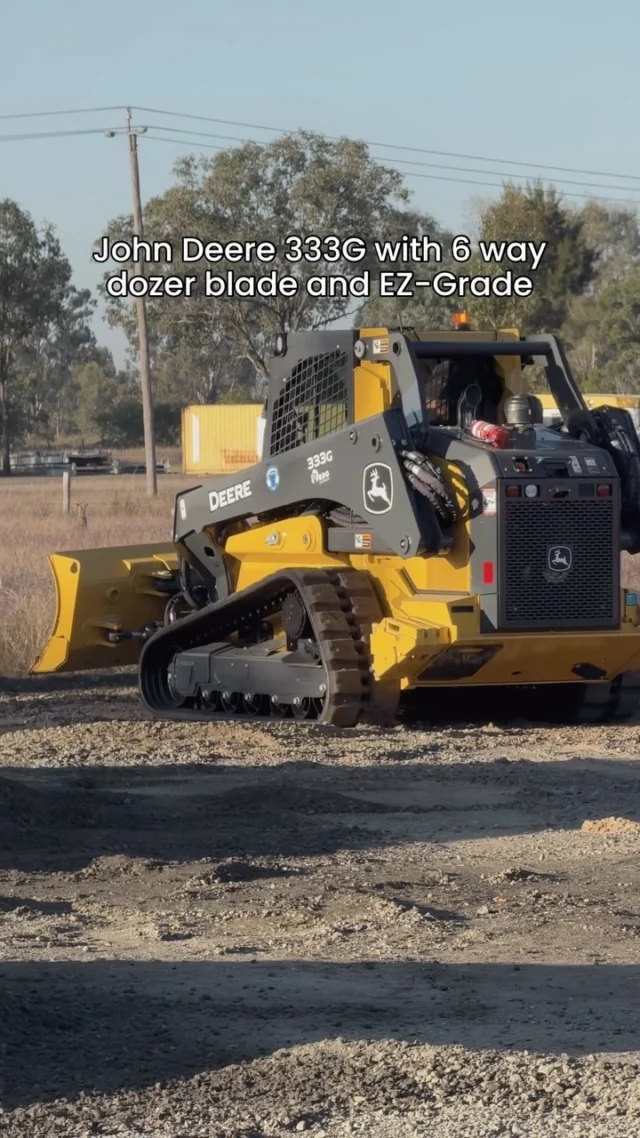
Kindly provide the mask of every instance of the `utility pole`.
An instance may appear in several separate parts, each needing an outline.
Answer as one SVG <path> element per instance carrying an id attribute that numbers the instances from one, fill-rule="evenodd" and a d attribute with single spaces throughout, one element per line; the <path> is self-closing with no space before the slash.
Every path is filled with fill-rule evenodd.
<path id="1" fill-rule="evenodd" d="M 157 483 L 155 441 L 153 417 L 153 401 L 151 383 L 146 297 L 136 297 L 134 302 L 136 310 L 139 344 L 141 396 L 142 396 L 147 496 L 152 497 L 157 496 Z M 131 108 L 127 108 L 127 125 L 125 131 L 107 131 L 107 136 L 111 137 L 121 133 L 126 133 L 129 145 L 133 214 L 133 235 L 143 239 L 142 206 L 140 188 L 137 140 L 138 135 L 146 133 L 147 127 L 136 128 L 132 126 Z"/>

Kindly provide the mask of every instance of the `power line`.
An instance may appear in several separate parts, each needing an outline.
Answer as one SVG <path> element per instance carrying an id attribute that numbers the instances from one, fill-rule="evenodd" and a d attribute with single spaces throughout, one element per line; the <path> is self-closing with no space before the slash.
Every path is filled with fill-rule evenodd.
<path id="1" fill-rule="evenodd" d="M 472 173 L 510 178 L 524 176 L 502 171 L 486 171 L 475 168 L 463 167 L 431 162 L 425 162 L 415 159 L 407 159 L 395 158 L 391 161 L 404 165 L 425 167 L 446 170 L 463 173 Z M 249 139 L 221 134 L 192 130 L 184 128 L 173 128 L 157 123 L 149 123 L 150 129 L 159 129 L 165 132 L 176 133 L 205 138 L 216 138 L 245 143 L 249 141 L 255 142 L 259 145 L 266 145 L 259 140 Z M 589 188 L 622 190 L 626 187 L 607 184 L 591 183 L 581 180 L 561 178 L 554 178 L 553 182 Z M 387 161 L 383 156 L 371 155 L 378 161 Z M 632 188 L 632 192 L 640 192 L 640 185 Z"/>
<path id="2" fill-rule="evenodd" d="M 391 161 L 405 165 L 409 165 L 469 173 L 486 174 L 503 177 L 509 179 L 526 176 L 520 174 L 501 171 L 487 171 L 472 167 L 453 166 L 445 164 L 402 159 L 394 157 Z M 554 177 L 552 182 L 585 187 L 591 187 L 597 189 L 611 189 L 624 191 L 625 187 L 616 185 L 586 182 L 581 180 Z M 631 192 L 640 192 L 640 185 L 629 187 Z M 372 155 L 377 161 L 381 160 L 381 156 Z"/>
<path id="3" fill-rule="evenodd" d="M 575 173 L 590 176 L 619 178 L 624 180 L 639 181 L 639 176 L 610 172 L 575 168 L 498 158 L 394 144 L 375 142 L 361 139 L 366 146 L 374 146 L 380 149 L 392 149 L 404 152 L 422 153 L 442 157 L 446 157 L 506 165 L 511 165 L 551 171 L 556 170 L 566 173 Z M 291 129 L 268 126 L 263 124 L 247 123 L 234 120 L 225 120 L 214 117 L 136 106 L 131 108 L 141 112 L 215 123 L 247 129 L 261 130 L 278 134 L 293 134 L 298 132 Z M 334 136 L 316 131 L 311 131 L 309 133 L 318 134 L 330 141 L 341 141 L 340 136 Z"/>
<path id="4" fill-rule="evenodd" d="M 43 132 L 9 135 L 0 135 L 0 142 L 21 141 L 65 137 L 87 135 L 104 134 L 108 128 L 100 127 L 75 130 Z"/>
<path id="5" fill-rule="evenodd" d="M 76 108 L 65 110 L 4 114 L 0 114 L 0 120 L 10 120 L 69 115 L 108 112 L 112 112 L 127 109 L 122 105 L 120 106 L 84 108 Z"/>
<path id="6" fill-rule="evenodd" d="M 404 152 L 428 154 L 437 157 L 447 157 L 463 160 L 505 165 L 599 177 L 608 177 L 628 181 L 640 181 L 640 176 L 614 172 L 569 167 L 456 152 L 452 152 L 413 146 L 363 140 L 364 145 Z M 180 118 L 279 134 L 295 134 L 295 130 L 268 125 L 242 122 L 237 120 L 227 120 L 215 117 L 132 105 L 132 109 L 145 113 L 164 115 L 166 117 Z M 109 112 L 127 109 L 125 104 L 107 107 L 78 108 L 50 111 L 4 114 L 0 116 L 0 120 L 6 120 Z M 334 136 L 316 131 L 310 131 L 331 141 L 339 141 L 341 136 Z"/>
<path id="7" fill-rule="evenodd" d="M 8 135 L 0 135 L 0 142 L 24 141 L 105 134 L 107 127 L 62 131 L 38 132 Z M 375 160 L 400 163 L 407 166 L 417 165 L 466 173 L 486 173 L 511 179 L 524 179 L 524 174 L 487 171 L 396 158 L 391 160 L 379 155 L 371 155 Z M 503 184 L 490 181 L 423 173 L 410 169 L 401 171 L 405 177 L 501 189 Z M 208 132 L 192 131 L 186 128 L 173 128 L 160 124 L 152 124 L 152 129 L 201 138 L 209 137 L 242 144 L 252 142 L 259 146 L 267 145 L 259 140 Z M 620 198 L 595 194 L 585 194 L 563 190 L 565 196 L 586 200 L 595 200 L 627 205 L 640 205 L 640 198 Z M 624 192 L 624 187 L 603 185 L 558 178 L 558 182 L 600 189 L 610 188 Z M 172 142 L 179 145 L 191 145 L 188 139 L 164 138 L 158 135 L 145 135 L 155 141 Z M 226 147 L 197 142 L 196 148 L 223 151 Z M 629 187 L 633 193 L 640 192 L 640 186 Z"/>
<path id="8" fill-rule="evenodd" d="M 156 135 L 147 133 L 144 140 L 152 140 L 175 144 L 181 146 L 185 146 L 189 145 L 187 140 L 172 138 L 166 138 Z M 193 145 L 198 149 L 203 149 L 223 152 L 229 148 L 226 147 L 202 143 L 198 143 Z M 154 127 L 153 129 L 164 129 L 162 128 Z M 249 141 L 240 139 L 237 141 Z"/>
<path id="9" fill-rule="evenodd" d="M 159 129 L 165 132 L 175 134 L 185 134 L 198 137 L 207 138 L 216 138 L 241 143 L 254 142 L 261 147 L 267 144 L 262 141 L 239 136 L 232 136 L 224 134 L 191 130 L 184 128 L 175 128 L 167 126 L 163 124 L 150 122 L 148 125 L 150 129 Z"/>
<path id="10" fill-rule="evenodd" d="M 501 190 L 504 184 L 482 180 L 451 177 L 408 170 L 402 172 L 405 177 L 439 181 L 494 188 Z M 640 199 L 634 198 L 620 198 L 578 193 L 569 191 L 563 191 L 564 195 L 581 199 L 614 202 L 627 205 L 640 205 Z M 144 138 L 188 147 L 188 139 L 164 138 L 158 135 L 146 134 Z M 195 148 L 219 151 L 225 151 L 226 147 L 198 142 Z M 257 140 L 237 138 L 236 141 L 244 143 Z M 167 129 L 156 124 L 152 129 L 161 130 Z M 634 188 L 634 192 L 640 192 L 640 187 Z M 613 187 L 622 191 L 624 187 Z"/>
<path id="11" fill-rule="evenodd" d="M 510 180 L 523 179 L 526 175 L 515 172 L 511 174 L 503 171 L 486 171 L 472 168 L 397 158 L 392 160 L 380 155 L 371 155 L 376 161 L 395 162 L 407 166 L 417 166 L 448 170 L 453 172 L 486 174 L 503 177 Z M 0 136 L 0 142 L 24 141 L 103 134 L 107 128 L 100 127 L 76 130 L 36 132 Z M 244 144 L 251 142 L 262 147 L 267 144 L 259 140 L 182 128 L 174 128 L 159 124 L 151 124 L 152 129 L 201 138 L 218 138 L 226 141 Z M 503 184 L 489 181 L 423 173 L 411 169 L 400 172 L 406 177 L 502 189 Z M 563 190 L 565 196 L 586 200 L 596 200 L 628 205 L 640 203 L 639 199 L 629 197 L 621 198 L 595 194 L 586 194 Z M 595 189 L 612 189 L 624 192 L 624 187 L 559 178 L 555 178 L 550 184 L 561 183 Z M 225 123 L 229 120 L 211 119 L 205 116 L 180 115 L 176 112 L 169 112 L 147 109 L 150 113 Z M 153 140 L 189 145 L 188 140 L 163 138 L 157 135 L 146 135 Z M 200 142 L 196 145 L 201 149 L 224 150 L 225 147 L 208 145 Z M 393 147 L 423 153 L 447 153 L 416 148 Z M 79 110 L 64 112 L 43 112 L 43 114 L 85 113 Z M 387 144 L 368 142 L 367 146 L 383 147 Z M 633 194 L 640 192 L 640 186 L 634 186 L 629 188 Z M 631 175 L 610 175 L 616 177 L 631 179 Z M 253 129 L 278 130 L 254 125 Z M 478 159 L 482 161 L 499 161 L 494 159 Z M 322 135 L 330 141 L 334 136 Z M 554 169 L 540 165 L 539 169 Z M 34 113 L 23 117 L 37 117 Z M 555 169 L 570 169 L 557 166 Z M 288 131 L 283 133 L 291 134 L 296 132 Z M 250 124 L 235 123 L 241 126 Z M 142 111 L 146 108 L 134 108 Z M 597 176 L 606 176 L 595 172 Z M 521 163 L 530 166 L 535 164 Z"/>

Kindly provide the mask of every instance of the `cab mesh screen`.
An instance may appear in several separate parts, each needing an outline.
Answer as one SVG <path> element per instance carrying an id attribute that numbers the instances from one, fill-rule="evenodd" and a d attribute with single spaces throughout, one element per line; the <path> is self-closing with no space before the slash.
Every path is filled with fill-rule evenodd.
<path id="1" fill-rule="evenodd" d="M 424 397 L 432 425 L 456 426 L 458 402 L 467 388 L 472 385 L 478 385 L 482 392 L 482 405 L 478 416 L 496 422 L 497 409 L 502 393 L 502 383 L 496 372 L 492 361 L 483 357 L 455 358 L 454 359 L 424 360 Z"/>
<path id="2" fill-rule="evenodd" d="M 313 356 L 298 362 L 292 370 L 273 406 L 270 439 L 270 455 L 274 456 L 293 449 L 337 430 L 347 422 L 349 400 L 348 371 L 348 357 L 345 352 L 334 352 Z"/>

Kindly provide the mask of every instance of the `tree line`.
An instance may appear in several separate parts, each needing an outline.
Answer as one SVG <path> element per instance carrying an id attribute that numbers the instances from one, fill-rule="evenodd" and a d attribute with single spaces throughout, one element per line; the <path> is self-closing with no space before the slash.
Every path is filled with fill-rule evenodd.
<path id="1" fill-rule="evenodd" d="M 302 286 L 295 297 L 209 298 L 196 286 L 193 297 L 148 299 L 148 319 L 158 442 L 166 444 L 179 440 L 179 407 L 189 403 L 261 399 L 270 345 L 278 332 L 316 329 L 335 324 L 447 329 L 453 312 L 464 307 L 477 329 L 518 327 L 523 335 L 549 331 L 563 336 L 576 376 L 585 391 L 640 392 L 640 229 L 635 209 L 591 199 L 579 207 L 566 203 L 559 192 L 534 181 L 523 187 L 505 183 L 500 198 L 478 206 L 473 240 L 547 242 L 545 253 L 533 276 L 535 287 L 530 297 L 443 298 L 424 288 L 409 298 L 372 296 L 358 310 L 347 297 L 314 297 L 306 291 L 306 280 L 324 270 L 350 278 L 368 268 L 374 278 L 380 267 L 373 252 L 355 265 L 343 259 L 326 266 L 304 259 L 293 264 L 279 257 L 269 265 L 218 262 L 216 272 L 256 273 L 276 271 L 298 278 Z M 142 415 L 137 376 L 137 336 L 132 302 L 105 297 L 107 323 L 124 331 L 129 348 L 126 365 L 118 369 L 109 350 L 98 343 L 91 325 L 98 297 L 73 285 L 71 266 L 51 225 L 40 227 L 15 201 L 0 201 L 0 432 L 2 471 L 8 473 L 11 447 L 27 442 L 54 444 L 66 439 L 119 446 L 138 445 L 142 437 Z M 176 164 L 171 188 L 145 204 L 145 238 L 168 242 L 179 252 L 184 235 L 221 242 L 270 241 L 281 251 L 290 233 L 362 237 L 371 251 L 375 242 L 425 235 L 449 250 L 454 236 L 427 213 L 415 210 L 401 172 L 372 158 L 365 143 L 300 132 L 263 145 L 250 142 L 208 158 L 186 157 Z M 466 265 L 442 262 L 421 267 L 421 278 L 447 268 L 467 274 L 498 274 L 510 267 L 525 275 L 532 265 L 485 264 L 476 252 Z M 122 216 L 110 220 L 104 230 L 111 240 L 131 238 L 132 217 Z M 154 266 L 154 273 L 193 273 L 203 266 L 176 263 Z"/>

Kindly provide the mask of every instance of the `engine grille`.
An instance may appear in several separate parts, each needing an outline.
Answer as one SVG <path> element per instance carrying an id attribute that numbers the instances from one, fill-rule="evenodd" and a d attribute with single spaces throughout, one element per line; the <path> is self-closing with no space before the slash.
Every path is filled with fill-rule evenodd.
<path id="1" fill-rule="evenodd" d="M 345 352 L 334 351 L 300 360 L 295 366 L 274 403 L 271 424 L 269 454 L 274 456 L 293 449 L 337 430 L 346 423 L 348 414 L 348 371 L 349 359 Z"/>
<path id="2" fill-rule="evenodd" d="M 595 500 L 533 500 L 504 498 L 501 503 L 501 553 L 499 583 L 501 628 L 587 628 L 616 626 L 619 622 L 620 560 L 617 539 L 617 503 L 614 498 Z M 560 563 L 570 561 L 569 571 L 553 572 L 549 562 L 555 558 Z"/>

